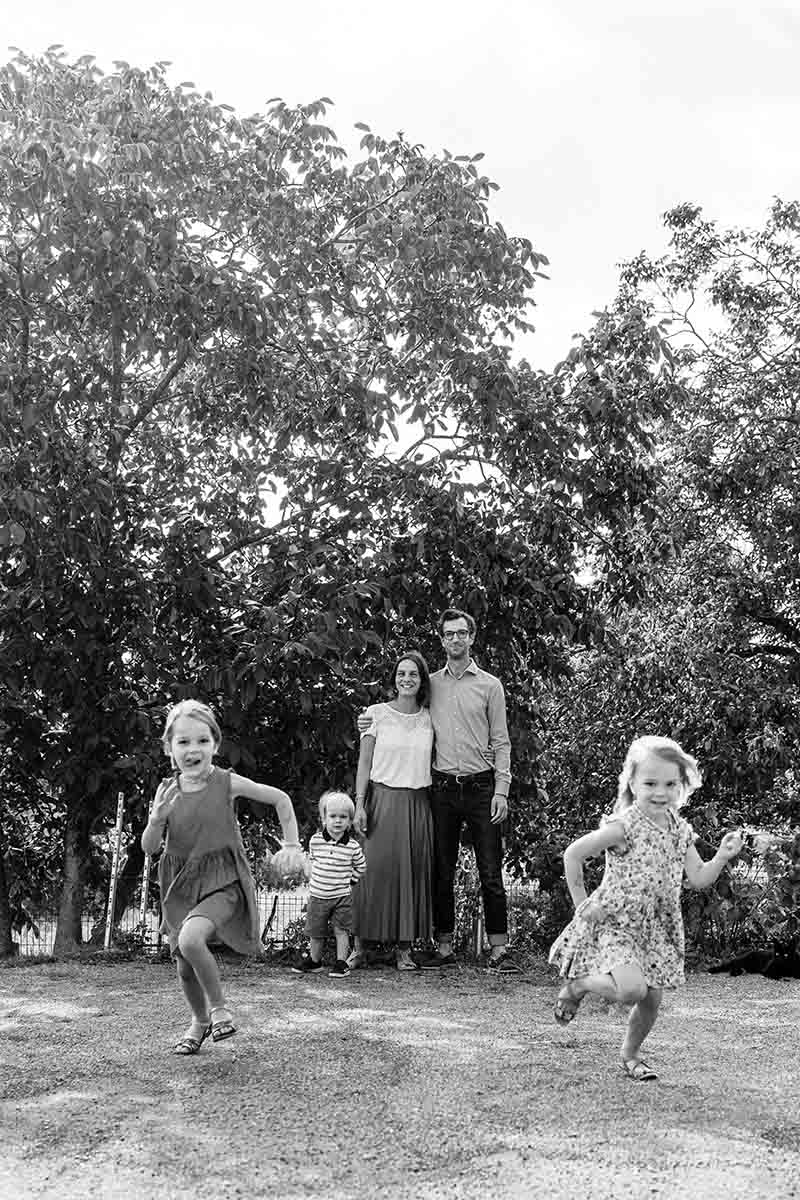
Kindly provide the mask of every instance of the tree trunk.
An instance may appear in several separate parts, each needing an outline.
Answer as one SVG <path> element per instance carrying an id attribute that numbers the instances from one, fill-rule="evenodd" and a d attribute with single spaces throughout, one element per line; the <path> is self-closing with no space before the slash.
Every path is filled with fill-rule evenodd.
<path id="1" fill-rule="evenodd" d="M 65 833 L 63 877 L 59 905 L 56 934 L 53 952 L 56 957 L 77 953 L 82 945 L 82 915 L 84 903 L 84 884 L 89 856 L 89 832 L 83 797 L 71 801 L 68 809 Z"/>
<path id="2" fill-rule="evenodd" d="M 2 830 L 0 827 L 0 958 L 9 957 L 14 954 L 15 950 L 13 939 L 11 923 L 11 915 L 5 867 L 5 847 Z"/>

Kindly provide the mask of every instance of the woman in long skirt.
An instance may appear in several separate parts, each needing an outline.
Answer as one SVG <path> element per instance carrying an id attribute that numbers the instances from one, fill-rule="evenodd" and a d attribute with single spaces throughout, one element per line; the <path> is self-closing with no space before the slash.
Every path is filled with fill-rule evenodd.
<path id="1" fill-rule="evenodd" d="M 429 695 L 429 672 L 424 658 L 417 651 L 405 651 L 396 661 L 392 675 L 396 693 L 395 699 L 368 707 L 369 726 L 362 735 L 357 775 L 355 829 L 365 834 L 366 874 L 353 892 L 355 944 L 349 965 L 356 966 L 363 962 L 362 942 L 371 941 L 396 945 L 396 965 L 399 970 L 417 970 L 411 955 L 411 943 L 431 937 L 433 924 L 431 890 L 433 830 L 428 795 L 430 785 L 433 730 L 427 703 Z"/>

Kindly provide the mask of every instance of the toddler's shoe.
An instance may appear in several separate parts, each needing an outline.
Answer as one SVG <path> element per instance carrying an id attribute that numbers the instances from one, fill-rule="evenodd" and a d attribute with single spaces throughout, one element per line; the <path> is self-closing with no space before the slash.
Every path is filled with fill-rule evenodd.
<path id="1" fill-rule="evenodd" d="M 328 973 L 329 977 L 336 978 L 342 978 L 350 974 L 350 968 L 345 960 L 338 959 L 331 968 Z"/>
<path id="2" fill-rule="evenodd" d="M 306 954 L 301 960 L 299 964 L 291 967 L 291 970 L 296 973 L 304 974 L 321 972 L 324 969 L 321 961 L 317 962 L 311 958 L 310 954 Z"/>
<path id="3" fill-rule="evenodd" d="M 346 960 L 346 964 L 351 971 L 358 969 L 366 965 L 365 953 L 353 950 L 351 951 Z"/>

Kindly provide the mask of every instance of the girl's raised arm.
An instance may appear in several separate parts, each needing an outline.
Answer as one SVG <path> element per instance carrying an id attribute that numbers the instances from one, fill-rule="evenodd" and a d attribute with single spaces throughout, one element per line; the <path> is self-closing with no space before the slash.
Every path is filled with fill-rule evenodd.
<path id="1" fill-rule="evenodd" d="M 245 777 L 232 773 L 231 778 L 231 796 L 242 796 L 252 801 L 275 808 L 282 829 L 284 846 L 300 848 L 299 832 L 295 812 L 289 795 L 282 790 L 269 785 L 257 783 Z"/>
<path id="2" fill-rule="evenodd" d="M 179 790 L 177 781 L 173 779 L 161 781 L 157 790 L 146 827 L 142 835 L 141 844 L 145 854 L 152 855 L 157 853 L 161 847 L 164 837 L 166 824 Z"/>
<path id="3" fill-rule="evenodd" d="M 596 830 L 579 838 L 570 845 L 564 853 L 565 878 L 575 909 L 586 899 L 586 893 L 583 875 L 583 864 L 586 859 L 598 856 L 606 850 L 613 848 L 620 850 L 625 848 L 625 838 L 621 823 L 611 820 Z"/>
<path id="4" fill-rule="evenodd" d="M 703 889 L 711 886 L 731 859 L 741 852 L 743 840 L 739 831 L 731 831 L 724 836 L 716 853 L 710 861 L 703 861 L 692 842 L 687 849 L 684 865 L 684 872 L 689 885 L 697 889 Z"/>

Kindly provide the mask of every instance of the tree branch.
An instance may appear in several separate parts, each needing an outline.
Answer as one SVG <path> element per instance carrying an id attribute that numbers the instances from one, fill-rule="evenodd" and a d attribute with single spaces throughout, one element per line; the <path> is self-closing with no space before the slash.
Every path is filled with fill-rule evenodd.
<path id="1" fill-rule="evenodd" d="M 112 397 L 114 408 L 118 414 L 122 399 L 122 335 L 118 301 L 115 297 L 111 303 L 112 318 L 111 323 L 111 347 L 112 369 L 111 381 Z"/>
<path id="2" fill-rule="evenodd" d="M 176 359 L 163 375 L 148 397 L 142 404 L 133 419 L 127 424 L 126 431 L 128 436 L 147 418 L 166 393 L 174 379 L 180 374 L 190 356 L 191 348 L 189 342 L 184 342 Z"/>
<path id="3" fill-rule="evenodd" d="M 22 266 L 22 251 L 17 247 L 16 264 L 16 269 L 21 307 L 22 328 L 20 338 L 20 363 L 23 373 L 27 375 L 30 341 L 30 320 L 28 312 L 29 304 L 26 294 Z"/>
<path id="4" fill-rule="evenodd" d="M 798 652 L 795 648 L 772 645 L 761 645 L 755 646 L 739 648 L 733 652 L 739 657 L 746 658 L 757 657 L 763 655 L 795 659 L 798 657 Z"/>
<path id="5" fill-rule="evenodd" d="M 376 201 L 359 212 L 339 230 L 319 246 L 318 251 L 327 249 L 341 239 L 347 232 L 358 224 L 370 213 L 387 205 L 406 189 L 408 183 L 404 182 L 392 192 Z"/>
<path id="6" fill-rule="evenodd" d="M 775 631 L 784 637 L 790 642 L 800 644 L 800 628 L 792 621 L 787 618 L 769 612 L 749 609 L 745 604 L 742 609 L 748 618 Z M 796 649 L 792 653 L 797 653 Z"/>

